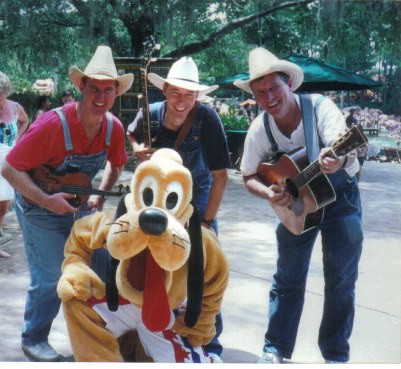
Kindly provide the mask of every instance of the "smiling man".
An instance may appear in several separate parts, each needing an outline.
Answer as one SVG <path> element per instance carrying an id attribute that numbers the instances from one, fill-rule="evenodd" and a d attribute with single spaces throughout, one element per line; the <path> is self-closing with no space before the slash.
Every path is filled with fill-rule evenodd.
<path id="1" fill-rule="evenodd" d="M 132 145 L 134 153 L 139 162 L 149 159 L 153 152 L 159 148 L 173 148 L 182 156 L 184 166 L 190 170 L 193 180 L 193 198 L 200 212 L 203 227 L 212 228 L 217 234 L 217 225 L 216 216 L 224 194 L 228 179 L 227 169 L 231 166 L 228 148 L 222 123 L 217 113 L 207 105 L 199 103 L 199 98 L 215 90 L 218 86 L 206 86 L 199 83 L 199 77 L 198 68 L 191 57 L 183 57 L 174 63 L 170 69 L 167 78 L 163 78 L 153 73 L 148 74 L 149 81 L 162 91 L 166 99 L 162 102 L 151 104 L 149 108 L 151 121 L 157 122 L 157 126 L 151 128 L 152 148 L 144 145 L 144 122 L 142 112 L 138 113 L 133 123 L 128 126 L 127 135 Z M 223 348 L 217 340 L 223 329 L 221 316 L 219 313 L 216 318 L 216 336 L 209 345 L 205 346 L 206 351 L 220 356 Z"/>
<path id="2" fill-rule="evenodd" d="M 76 195 L 60 192 L 50 194 L 43 191 L 46 183 L 39 183 L 31 178 L 30 172 L 45 166 L 54 177 L 62 184 L 66 175 L 83 174 L 92 179 L 102 167 L 106 165 L 99 189 L 104 190 L 111 190 L 118 178 L 127 160 L 127 154 L 125 150 L 125 133 L 122 123 L 108 111 L 113 105 L 115 98 L 129 89 L 133 81 L 133 74 L 118 76 L 113 60 L 111 48 L 104 46 L 99 46 L 84 72 L 73 66 L 69 70 L 70 79 L 82 94 L 82 100 L 45 113 L 32 123 L 31 127 L 21 138 L 7 156 L 2 169 L 2 174 L 16 190 L 15 209 L 23 235 L 31 280 L 28 292 L 22 332 L 22 348 L 27 357 L 35 361 L 59 361 L 62 357 L 48 344 L 48 337 L 52 323 L 59 311 L 60 301 L 57 294 L 56 287 L 61 274 L 61 266 L 64 256 L 64 246 L 75 219 L 94 211 L 102 209 L 104 201 L 103 196 L 93 195 L 76 207 L 67 202 Z M 100 252 L 95 257 L 93 262 L 99 275 L 104 278 L 104 255 Z M 78 182 L 70 181 L 63 184 L 79 186 L 83 184 L 79 177 Z"/>
<path id="3" fill-rule="evenodd" d="M 228 149 L 223 127 L 220 118 L 214 110 L 198 101 L 200 97 L 215 90 L 218 86 L 206 86 L 199 83 L 198 69 L 192 58 L 184 57 L 173 64 L 166 79 L 151 72 L 148 76 L 149 81 L 163 91 L 166 101 L 152 104 L 149 108 L 151 121 L 157 122 L 157 127 L 151 128 L 152 147 L 145 147 L 144 142 L 144 124 L 142 112 L 138 113 L 133 123 L 128 126 L 127 135 L 132 145 L 134 153 L 139 161 L 148 159 L 157 148 L 174 148 L 182 157 L 184 164 L 191 172 L 194 181 L 193 196 L 202 216 L 203 226 L 217 230 L 217 225 L 215 219 L 224 194 L 228 178 L 227 170 L 231 165 Z"/>
<path id="4" fill-rule="evenodd" d="M 318 342 L 323 357 L 327 363 L 346 363 L 350 357 L 349 341 L 353 325 L 355 297 L 355 285 L 358 275 L 358 264 L 361 254 L 363 237 L 359 188 L 355 177 L 359 167 L 354 151 L 347 155 L 330 157 L 326 156 L 336 140 L 345 132 L 346 126 L 342 113 L 332 101 L 318 94 L 302 95 L 293 92 L 303 83 L 303 70 L 295 64 L 279 59 L 265 48 L 256 48 L 249 53 L 249 80 L 234 82 L 236 86 L 254 95 L 258 104 L 264 111 L 252 123 L 246 137 L 241 167 L 246 187 L 253 194 L 268 201 L 278 213 L 286 211 L 288 215 L 298 216 L 295 204 L 303 204 L 302 195 L 296 203 L 284 184 L 290 179 L 288 167 L 279 166 L 278 159 L 282 153 L 293 153 L 297 148 L 304 147 L 307 153 L 306 163 L 317 160 L 321 172 L 327 174 L 329 184 L 319 182 L 319 190 L 324 191 L 324 185 L 332 186 L 337 199 L 325 207 L 321 223 L 294 235 L 281 221 L 276 230 L 278 255 L 277 266 L 269 297 L 269 321 L 260 363 L 281 363 L 284 358 L 291 358 L 295 345 L 298 327 L 302 313 L 308 269 L 315 240 L 321 231 L 325 287 L 323 315 L 320 327 Z M 258 175 L 259 164 L 272 161 L 268 167 L 276 171 L 273 181 L 263 181 L 263 176 Z"/>

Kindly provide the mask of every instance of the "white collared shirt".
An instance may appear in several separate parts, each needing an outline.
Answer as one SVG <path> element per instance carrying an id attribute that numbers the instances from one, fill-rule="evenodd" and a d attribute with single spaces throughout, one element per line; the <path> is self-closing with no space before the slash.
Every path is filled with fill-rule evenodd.
<path id="1" fill-rule="evenodd" d="M 263 115 L 263 111 L 252 123 L 248 131 L 245 142 L 243 154 L 241 162 L 241 171 L 244 176 L 248 176 L 256 174 L 259 164 L 266 161 L 272 154 L 272 148 L 265 129 Z M 320 100 L 316 112 L 318 132 L 324 146 L 331 147 L 338 138 L 344 134 L 347 128 L 343 114 L 329 98 Z M 282 134 L 272 116 L 269 113 L 269 122 L 272 134 L 278 146 L 278 151 L 286 153 L 300 147 L 305 147 L 305 140 L 304 129 L 302 119 L 296 130 L 292 133 L 290 139 Z M 351 177 L 359 170 L 359 163 L 356 159 L 356 154 L 354 149 L 348 156 L 348 161 L 345 169 Z M 316 94 L 312 94 L 312 101 L 314 107 L 317 99 L 322 95 Z M 294 94 L 297 104 L 300 104 L 298 95 Z"/>

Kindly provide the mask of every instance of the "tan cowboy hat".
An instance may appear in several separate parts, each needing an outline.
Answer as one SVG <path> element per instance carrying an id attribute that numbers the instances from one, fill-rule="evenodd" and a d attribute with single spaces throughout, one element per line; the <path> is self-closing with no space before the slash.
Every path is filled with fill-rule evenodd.
<path id="1" fill-rule="evenodd" d="M 210 86 L 203 85 L 199 84 L 199 76 L 198 69 L 195 63 L 192 58 L 188 57 L 183 57 L 172 65 L 169 71 L 167 78 L 163 78 L 158 75 L 154 73 L 148 73 L 148 80 L 154 85 L 158 88 L 162 90 L 164 83 L 167 83 L 177 87 L 192 91 L 196 91 L 199 92 L 199 97 L 215 90 L 219 87 L 218 85 Z"/>
<path id="2" fill-rule="evenodd" d="M 77 66 L 71 66 L 69 70 L 69 76 L 72 83 L 80 89 L 80 82 L 83 77 L 87 77 L 100 80 L 114 80 L 119 82 L 119 88 L 118 95 L 121 95 L 127 91 L 132 85 L 135 76 L 131 73 L 122 75 L 118 75 L 114 62 L 111 48 L 107 46 L 98 46 L 95 53 L 83 73 Z"/>
<path id="3" fill-rule="evenodd" d="M 251 82 L 266 75 L 277 72 L 282 72 L 288 75 L 292 82 L 292 86 L 294 91 L 302 84 L 304 78 L 304 74 L 302 69 L 294 63 L 284 60 L 278 59 L 274 54 L 263 48 L 259 47 L 251 51 L 249 55 L 249 72 L 250 76 L 249 80 L 241 81 L 234 81 L 235 86 L 248 92 L 253 94 L 251 87 Z"/>
<path id="4" fill-rule="evenodd" d="M 240 106 L 247 106 L 252 105 L 250 106 L 256 105 L 256 101 L 252 99 L 248 99 L 246 100 L 241 103 L 240 102 Z"/>

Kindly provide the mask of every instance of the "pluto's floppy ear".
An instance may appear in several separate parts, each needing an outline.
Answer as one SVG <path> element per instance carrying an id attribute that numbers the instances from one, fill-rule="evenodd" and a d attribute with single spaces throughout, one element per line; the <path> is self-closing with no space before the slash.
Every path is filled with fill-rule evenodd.
<path id="1" fill-rule="evenodd" d="M 119 264 L 119 260 L 115 259 L 109 253 L 109 258 L 107 266 L 106 277 L 106 298 L 108 309 L 111 311 L 117 311 L 118 305 L 119 295 L 116 283 L 116 274 L 117 268 Z M 125 205 L 125 198 L 126 194 L 120 197 L 115 216 L 115 220 L 124 214 L 127 213 L 127 209 Z"/>
<path id="2" fill-rule="evenodd" d="M 201 221 L 198 209 L 193 200 L 191 203 L 194 210 L 189 222 L 188 231 L 191 243 L 191 249 L 188 261 L 187 295 L 187 306 L 184 320 L 186 325 L 189 327 L 193 327 L 196 323 L 200 314 L 202 305 L 203 295 L 204 273 L 203 246 L 202 242 Z"/>

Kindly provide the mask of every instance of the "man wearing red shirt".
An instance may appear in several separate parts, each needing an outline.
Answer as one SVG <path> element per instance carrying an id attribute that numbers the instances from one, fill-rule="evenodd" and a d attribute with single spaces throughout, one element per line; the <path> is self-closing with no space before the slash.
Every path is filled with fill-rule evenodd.
<path id="1" fill-rule="evenodd" d="M 73 66 L 69 69 L 69 77 L 82 94 L 82 100 L 45 113 L 38 118 L 7 156 L 1 172 L 16 191 L 15 206 L 17 217 L 22 230 L 31 280 L 26 303 L 22 333 L 22 349 L 28 358 L 35 361 L 59 361 L 62 357 L 47 343 L 52 322 L 59 312 L 60 303 L 56 289 L 61 270 L 65 242 L 71 230 L 74 220 L 89 213 L 103 208 L 104 198 L 98 195 L 91 195 L 86 203 L 76 208 L 67 201 L 76 195 L 61 192 L 50 194 L 43 191 L 40 186 L 32 180 L 28 172 L 43 166 L 49 168 L 52 173 L 59 176 L 77 172 L 86 174 L 91 180 L 105 163 L 105 167 L 99 190 L 111 190 L 118 178 L 127 160 L 127 154 L 125 150 L 125 133 L 122 123 L 109 112 L 114 103 L 115 98 L 129 89 L 133 81 L 133 74 L 118 76 L 110 48 L 106 46 L 99 46 L 84 72 Z M 104 278 L 104 255 L 99 254 L 92 260 L 95 270 Z"/>

